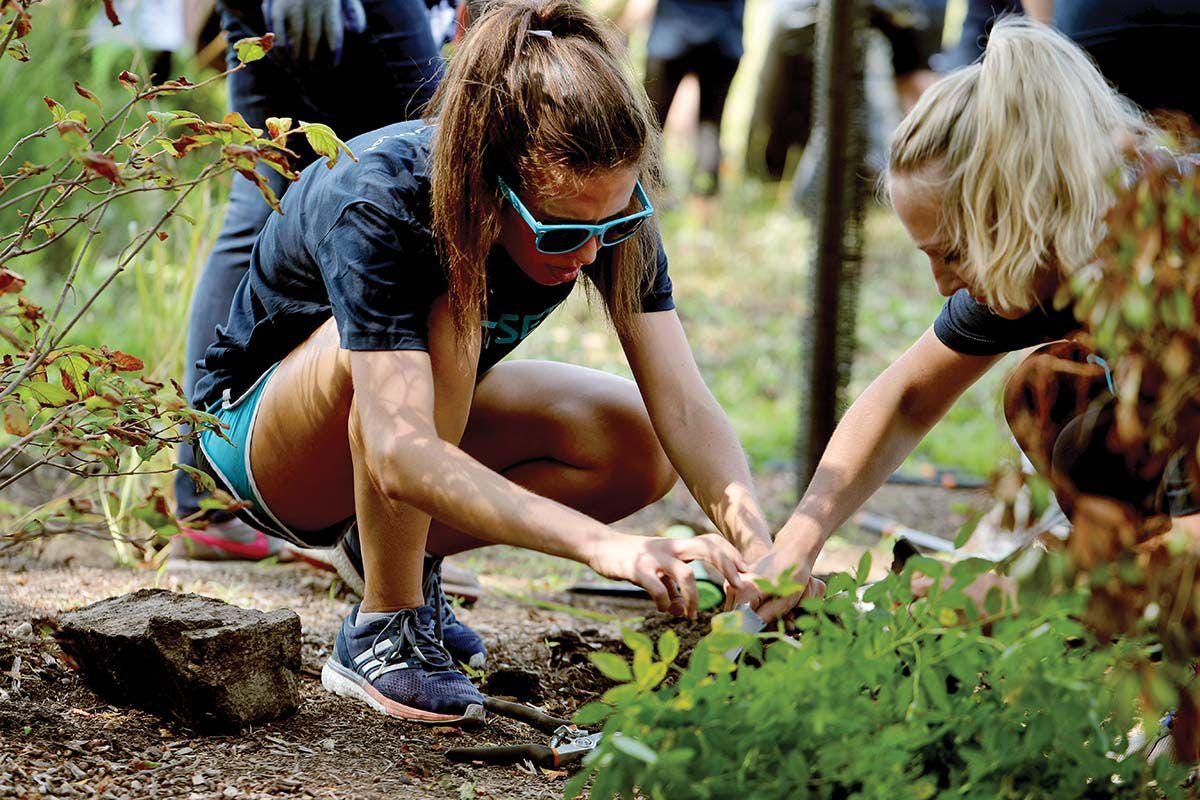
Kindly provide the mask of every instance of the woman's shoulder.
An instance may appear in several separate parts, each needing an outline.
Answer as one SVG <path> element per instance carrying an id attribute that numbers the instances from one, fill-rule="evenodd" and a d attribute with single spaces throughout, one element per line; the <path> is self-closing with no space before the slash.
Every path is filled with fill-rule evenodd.
<path id="1" fill-rule="evenodd" d="M 285 194 L 284 213 L 288 213 L 287 200 L 294 194 L 296 203 L 302 204 L 306 224 L 334 223 L 348 207 L 363 204 L 374 205 L 383 216 L 427 222 L 429 213 L 430 151 L 434 127 L 420 120 L 389 125 L 350 139 L 347 143 L 351 154 L 344 153 L 331 168 L 323 159 L 305 170 L 299 185 Z"/>

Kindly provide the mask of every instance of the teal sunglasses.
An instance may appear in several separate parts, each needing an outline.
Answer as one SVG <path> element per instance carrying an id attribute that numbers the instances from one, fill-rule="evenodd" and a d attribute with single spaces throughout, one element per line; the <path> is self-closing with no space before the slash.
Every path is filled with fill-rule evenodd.
<path id="1" fill-rule="evenodd" d="M 612 246 L 628 239 L 637 233 L 647 219 L 654 214 L 654 209 L 639 180 L 635 185 L 635 193 L 643 209 L 633 214 L 598 224 L 573 223 L 553 224 L 544 224 L 535 219 L 516 194 L 502 178 L 498 178 L 499 186 L 507 199 L 534 233 L 536 250 L 545 254 L 559 254 L 571 252 L 582 247 L 593 237 L 598 237 L 601 246 Z"/>

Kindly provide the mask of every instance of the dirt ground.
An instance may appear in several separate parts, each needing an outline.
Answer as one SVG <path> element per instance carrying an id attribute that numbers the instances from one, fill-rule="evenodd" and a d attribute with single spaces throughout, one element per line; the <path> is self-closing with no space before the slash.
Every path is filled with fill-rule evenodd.
<path id="1" fill-rule="evenodd" d="M 443 758 L 445 749 L 472 744 L 544 742 L 545 735 L 494 714 L 479 732 L 427 727 L 391 719 L 321 689 L 319 674 L 341 620 L 353 601 L 330 574 L 302 564 L 259 564 L 171 561 L 163 571 L 114 566 L 111 545 L 99 540 L 63 535 L 49 542 L 0 555 L 0 798 L 245 798 L 278 797 L 381 798 L 560 798 L 567 773 L 524 767 L 479 767 L 451 764 Z M 39 620 L 71 608 L 148 586 L 201 593 L 245 607 L 296 610 L 303 622 L 303 703 L 295 716 L 231 736 L 200 736 L 143 711 L 110 705 L 94 694 L 64 662 L 54 641 L 39 636 Z M 507 548 L 489 548 L 454 561 L 478 572 L 487 594 L 472 608 L 460 610 L 461 617 L 484 637 L 490 649 L 484 692 L 511 696 L 566 717 L 607 687 L 585 656 L 594 649 L 618 649 L 620 621 L 644 616 L 648 627 L 662 627 L 648 603 L 579 597 L 563 591 L 581 572 L 575 564 Z M 888 485 L 867 506 L 911 526 L 952 538 L 962 521 L 958 504 L 983 504 L 982 493 Z M 652 534 L 677 521 L 701 525 L 702 513 L 679 487 L 667 499 L 618 525 L 623 529 Z M 853 568 L 864 550 L 878 543 L 852 532 L 831 541 L 817 571 Z M 768 475 L 760 482 L 769 517 L 781 521 L 791 503 L 790 476 Z M 875 570 L 886 568 L 887 554 L 880 551 Z"/>

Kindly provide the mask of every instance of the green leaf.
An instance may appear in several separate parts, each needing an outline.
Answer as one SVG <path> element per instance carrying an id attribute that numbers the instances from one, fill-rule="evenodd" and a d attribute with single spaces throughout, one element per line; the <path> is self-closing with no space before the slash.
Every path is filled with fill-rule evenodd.
<path id="1" fill-rule="evenodd" d="M 965 587 L 974 581 L 977 577 L 995 566 L 994 562 L 981 558 L 968 558 L 956 563 L 951 567 L 950 574 L 955 586 Z"/>
<path id="2" fill-rule="evenodd" d="M 640 684 L 648 673 L 653 662 L 653 647 L 648 648 L 640 647 L 634 651 L 632 662 L 633 676 Z"/>
<path id="3" fill-rule="evenodd" d="M 274 47 L 274 33 L 268 33 L 264 36 L 243 38 L 234 43 L 234 50 L 237 58 L 241 63 L 248 64 L 262 59 Z"/>
<path id="4" fill-rule="evenodd" d="M 117 407 L 117 404 L 108 398 L 98 394 L 87 397 L 83 403 L 88 410 L 93 411 L 104 409 L 112 409 Z"/>
<path id="5" fill-rule="evenodd" d="M 959 529 L 954 540 L 954 545 L 956 549 L 961 548 L 966 544 L 973 534 L 984 514 L 983 510 L 973 510 L 969 515 L 967 519 Z"/>
<path id="6" fill-rule="evenodd" d="M 310 146 L 315 153 L 328 159 L 326 165 L 329 169 L 336 165 L 341 151 L 345 152 L 353 161 L 358 161 L 346 143 L 339 139 L 329 126 L 317 123 L 308 123 L 301 121 L 299 130 L 303 132 Z"/>
<path id="7" fill-rule="evenodd" d="M 229 504 L 214 497 L 206 497 L 199 500 L 198 507 L 202 510 L 208 510 L 225 511 L 229 509 Z"/>
<path id="8" fill-rule="evenodd" d="M 60 103 L 49 97 L 43 97 L 43 102 L 47 105 L 52 115 L 53 122 L 61 122 L 66 119 L 67 115 L 66 108 Z"/>
<path id="9" fill-rule="evenodd" d="M 572 721 L 577 725 L 581 727 L 586 727 L 593 726 L 611 716 L 614 710 L 611 706 L 600 702 L 590 702 L 579 708 L 572 717 Z"/>
<path id="10" fill-rule="evenodd" d="M 619 707 L 634 701 L 641 695 L 641 691 L 636 684 L 630 683 L 623 683 L 606 691 L 601 697 L 602 702 L 610 705 Z"/>
<path id="11" fill-rule="evenodd" d="M 622 683 L 626 683 L 632 680 L 633 676 L 629 665 L 624 658 L 616 654 L 604 652 L 588 653 L 589 659 L 606 678 Z"/>
<path id="12" fill-rule="evenodd" d="M 907 563 L 905 567 L 905 573 L 919 572 L 935 580 L 939 580 L 945 569 L 945 565 L 941 561 L 925 556 L 913 556 Z"/>
<path id="13" fill-rule="evenodd" d="M 658 758 L 656 753 L 640 741 L 618 733 L 610 737 L 614 748 L 626 754 L 647 764 L 654 764 Z"/>
<path id="14" fill-rule="evenodd" d="M 188 474 L 191 478 L 196 489 L 202 492 L 210 493 L 216 490 L 216 485 L 214 479 L 207 473 L 201 470 L 191 466 L 179 463 L 176 463 L 171 466 Z"/>
<path id="15" fill-rule="evenodd" d="M 76 397 L 60 385 L 48 383 L 44 381 L 30 381 L 25 385 L 28 390 L 42 407 L 62 407 L 76 400 Z"/>
<path id="16" fill-rule="evenodd" d="M 660 661 L 649 664 L 641 673 L 636 675 L 636 685 L 641 692 L 649 691 L 656 687 L 665 679 L 668 669 L 668 664 Z"/>
<path id="17" fill-rule="evenodd" d="M 657 645 L 660 659 L 665 663 L 670 664 L 674 662 L 678 656 L 680 649 L 680 644 L 678 635 L 672 630 L 668 629 L 659 637 Z"/>
<path id="18" fill-rule="evenodd" d="M 644 651 L 648 653 L 653 653 L 654 647 L 653 643 L 647 635 L 629 627 L 624 627 L 621 632 L 621 636 L 622 640 L 635 654 L 640 651 Z"/>
<path id="19" fill-rule="evenodd" d="M 862 585 L 866 583 L 869 577 L 872 564 L 872 556 L 870 550 L 865 550 L 860 559 L 856 573 L 857 584 Z"/>

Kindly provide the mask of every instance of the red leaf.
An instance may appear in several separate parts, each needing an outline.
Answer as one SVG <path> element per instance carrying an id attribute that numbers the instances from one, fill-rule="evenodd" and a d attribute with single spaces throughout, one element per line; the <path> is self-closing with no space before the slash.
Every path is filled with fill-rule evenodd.
<path id="1" fill-rule="evenodd" d="M 107 355 L 111 364 L 116 371 L 139 371 L 145 368 L 142 360 L 136 357 L 120 351 L 113 350 L 107 351 Z"/>
<path id="2" fill-rule="evenodd" d="M 155 234 L 160 241 L 165 241 L 168 237 L 168 233 L 164 231 L 157 231 Z"/>
<path id="3" fill-rule="evenodd" d="M 23 296 L 18 298 L 19 316 L 32 322 L 36 322 L 44 318 L 43 310 L 41 306 L 28 300 Z"/>
<path id="4" fill-rule="evenodd" d="M 129 428 L 117 425 L 106 426 L 106 431 L 111 435 L 129 444 L 136 446 L 140 446 L 146 444 L 148 440 L 147 436 L 139 431 Z"/>
<path id="5" fill-rule="evenodd" d="M 8 433 L 15 436 L 25 436 L 29 434 L 32 429 L 27 415 L 25 409 L 21 405 L 14 403 L 5 406 L 3 416 L 4 426 L 4 430 Z"/>
<path id="6" fill-rule="evenodd" d="M 116 12 L 114 5 L 114 0 L 103 0 L 105 13 L 108 19 L 114 27 L 120 24 L 120 19 Z"/>
<path id="7" fill-rule="evenodd" d="M 69 372 L 64 368 L 60 373 L 61 381 L 64 388 L 74 396 L 79 397 L 80 394 L 74 381 Z"/>
<path id="8" fill-rule="evenodd" d="M 67 136 L 73 133 L 83 136 L 89 132 L 88 126 L 76 119 L 67 118 L 60 121 L 54 125 L 61 136 Z"/>
<path id="9" fill-rule="evenodd" d="M 172 146 L 175 151 L 175 158 L 183 158 L 190 151 L 204 146 L 208 143 L 200 141 L 194 137 L 185 135 L 180 137 L 172 142 Z"/>
<path id="10" fill-rule="evenodd" d="M 129 88 L 134 89 L 141 80 L 139 76 L 127 70 L 123 70 L 118 76 L 118 81 L 122 84 Z"/>
<path id="11" fill-rule="evenodd" d="M 249 180 L 254 182 L 264 200 L 272 209 L 278 213 L 282 213 L 277 196 L 264 176 L 253 169 L 237 169 L 238 173 Z"/>
<path id="12" fill-rule="evenodd" d="M 78 81 L 74 81 L 74 90 L 82 97 L 97 105 L 100 105 L 100 99 L 93 93 L 84 87 L 83 87 Z"/>
<path id="13" fill-rule="evenodd" d="M 23 38 L 28 34 L 31 29 L 31 24 L 30 17 L 27 11 L 19 5 L 15 5 L 16 15 L 13 24 L 15 29 L 13 39 L 19 39 Z M 4 11 L 7 12 L 9 9 L 5 7 Z"/>
<path id="14" fill-rule="evenodd" d="M 43 99 L 44 102 L 50 110 L 55 121 L 60 121 L 66 117 L 66 111 L 64 107 L 55 100 L 45 95 Z"/>
<path id="15" fill-rule="evenodd" d="M 124 182 L 120 175 L 118 163 L 109 155 L 93 151 L 84 152 L 81 157 L 84 168 L 89 174 L 106 179 L 120 187 Z"/>
<path id="16" fill-rule="evenodd" d="M 0 268 L 0 295 L 19 293 L 24 287 L 26 282 L 24 278 L 18 274 L 10 271 L 6 269 Z"/>

